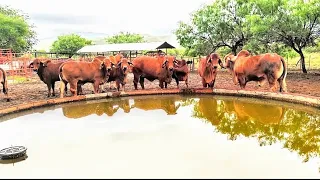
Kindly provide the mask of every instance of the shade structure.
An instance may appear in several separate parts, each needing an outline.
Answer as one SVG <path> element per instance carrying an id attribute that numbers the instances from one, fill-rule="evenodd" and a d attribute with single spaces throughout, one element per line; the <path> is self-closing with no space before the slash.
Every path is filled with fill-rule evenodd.
<path id="1" fill-rule="evenodd" d="M 128 43 L 114 44 L 94 45 L 89 45 L 85 46 L 76 52 L 79 53 L 91 53 L 108 52 L 127 51 L 134 51 L 147 50 L 151 50 L 167 48 L 176 48 L 167 42 L 152 42 L 150 43 Z"/>

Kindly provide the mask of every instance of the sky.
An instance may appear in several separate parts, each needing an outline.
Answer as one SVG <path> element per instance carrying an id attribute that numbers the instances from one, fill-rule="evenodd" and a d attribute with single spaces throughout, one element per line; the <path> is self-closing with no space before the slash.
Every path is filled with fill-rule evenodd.
<path id="1" fill-rule="evenodd" d="M 213 2 L 213 0 L 164 0 L 160 1 L 148 0 L 92 0 L 88 1 L 70 0 L 45 0 L 41 1 L 33 0 L 1 0 L 1 5 L 8 5 L 13 8 L 22 10 L 30 16 L 30 20 L 36 27 L 37 36 L 39 40 L 38 46 L 53 41 L 59 35 L 71 33 L 80 33 L 92 37 L 104 37 L 115 34 L 120 31 L 126 31 L 134 33 L 156 35 L 170 35 L 178 26 L 178 21 L 188 21 L 192 12 L 198 9 L 203 5 Z"/>

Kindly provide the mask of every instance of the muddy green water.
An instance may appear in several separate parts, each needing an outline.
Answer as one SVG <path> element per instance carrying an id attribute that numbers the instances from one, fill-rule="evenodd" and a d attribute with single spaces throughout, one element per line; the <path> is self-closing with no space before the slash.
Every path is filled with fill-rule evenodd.
<path id="1" fill-rule="evenodd" d="M 189 96 L 167 95 L 169 96 L 154 96 L 132 97 L 67 104 L 32 110 L 14 114 L 0 118 L 0 149 L 16 145 L 26 145 L 28 158 L 18 162 L 0 161 L 0 178 L 320 178 L 319 168 L 320 164 L 320 113 L 318 109 L 275 101 L 203 95 Z"/>

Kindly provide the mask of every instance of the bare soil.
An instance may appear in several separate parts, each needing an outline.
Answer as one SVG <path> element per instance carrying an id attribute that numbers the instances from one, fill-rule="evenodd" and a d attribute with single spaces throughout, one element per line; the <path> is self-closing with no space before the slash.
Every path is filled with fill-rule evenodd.
<path id="1" fill-rule="evenodd" d="M 56 82 L 55 87 L 56 97 L 47 97 L 47 86 L 41 81 L 37 75 L 33 75 L 35 76 L 28 82 L 17 84 L 8 84 L 10 101 L 7 102 L 2 92 L 0 96 L 0 109 L 9 108 L 9 107 L 31 102 L 48 99 L 59 98 L 59 88 L 60 82 Z M 304 74 L 299 72 L 288 72 L 287 79 L 287 84 L 288 92 L 293 93 L 314 96 L 320 97 L 320 72 L 309 72 L 308 74 Z M 230 74 L 226 71 L 219 71 L 217 75 L 215 86 L 216 89 L 225 89 L 240 90 L 240 87 L 233 84 Z M 190 73 L 189 78 L 189 88 L 202 88 L 201 79 L 199 75 L 195 71 Z M 255 82 L 249 82 L 246 87 L 246 90 L 250 90 L 269 91 L 269 86 L 270 85 L 266 84 L 262 87 L 258 87 Z M 160 89 L 158 80 L 151 82 L 145 79 L 145 89 Z M 133 75 L 129 74 L 127 83 L 126 87 L 126 91 L 134 91 L 133 82 Z M 83 86 L 83 92 L 86 94 L 93 94 L 93 89 L 92 84 L 88 83 Z M 169 86 L 168 84 L 168 89 L 177 88 L 175 81 L 173 80 Z M 115 89 L 110 90 L 108 85 L 104 85 L 103 89 L 107 91 L 116 91 Z M 180 88 L 184 88 L 186 87 L 184 82 L 180 82 Z M 67 96 L 72 96 L 69 91 Z M 141 89 L 140 84 L 137 89 Z"/>

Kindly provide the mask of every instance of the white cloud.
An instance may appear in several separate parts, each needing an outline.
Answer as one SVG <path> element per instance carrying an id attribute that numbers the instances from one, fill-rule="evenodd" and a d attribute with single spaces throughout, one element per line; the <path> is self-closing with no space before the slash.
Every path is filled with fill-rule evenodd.
<path id="1" fill-rule="evenodd" d="M 198 9 L 202 4 L 214 2 L 211 0 L 164 0 L 160 1 L 148 0 L 118 0 L 114 1 L 92 0 L 88 1 L 70 0 L 47 0 L 43 1 L 31 0 L 1 0 L 1 4 L 8 5 L 14 8 L 19 9 L 28 14 L 29 14 L 31 22 L 35 24 L 40 45 L 42 41 L 48 41 L 48 39 L 54 39 L 59 35 L 74 32 L 85 32 L 105 34 L 105 36 L 114 34 L 120 31 L 126 31 L 144 34 L 159 35 L 167 35 L 172 33 L 177 26 L 178 20 L 187 21 L 190 17 L 191 12 Z"/>

